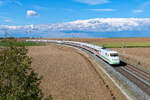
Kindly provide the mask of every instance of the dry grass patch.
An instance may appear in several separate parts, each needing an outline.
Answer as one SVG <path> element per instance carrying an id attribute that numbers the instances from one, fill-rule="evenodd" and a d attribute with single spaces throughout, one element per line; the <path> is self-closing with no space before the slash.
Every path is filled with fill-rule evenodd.
<path id="1" fill-rule="evenodd" d="M 33 61 L 32 66 L 36 72 L 43 76 L 41 87 L 45 94 L 47 95 L 51 94 L 54 99 L 55 100 L 111 100 L 113 99 L 112 95 L 110 91 L 106 86 L 102 79 L 96 72 L 93 67 L 93 63 L 89 62 L 89 60 L 87 60 L 87 57 L 83 57 L 83 55 L 76 50 L 72 48 L 70 48 L 63 46 L 58 45 L 60 46 L 52 45 L 47 46 L 32 47 L 28 47 L 29 49 L 29 55 L 32 57 Z"/>
<path id="2" fill-rule="evenodd" d="M 122 58 L 127 61 L 133 64 L 137 65 L 142 68 L 149 71 L 150 73 L 150 58 L 149 60 L 150 56 L 150 48 L 123 48 L 125 49 L 120 48 L 116 48 L 113 50 L 118 50 L 116 51 L 120 52 Z"/>

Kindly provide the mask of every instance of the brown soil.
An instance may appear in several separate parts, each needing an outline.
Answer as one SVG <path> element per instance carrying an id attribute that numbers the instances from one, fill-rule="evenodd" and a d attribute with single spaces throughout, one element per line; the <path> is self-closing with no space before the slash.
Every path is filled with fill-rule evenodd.
<path id="1" fill-rule="evenodd" d="M 129 61 L 129 62 L 134 64 L 137 65 L 143 69 L 148 70 L 150 73 L 150 48 L 124 48 L 126 49 L 118 48 L 113 49 L 116 50 L 120 52 L 122 58 L 125 60 Z"/>
<path id="2" fill-rule="evenodd" d="M 32 64 L 33 69 L 38 73 L 43 76 L 43 78 L 41 82 L 41 87 L 44 93 L 44 94 L 48 95 L 52 94 L 53 100 L 111 100 L 114 98 L 112 93 L 101 77 L 96 72 L 93 67 L 97 65 L 90 61 L 91 58 L 84 54 L 72 48 L 64 47 L 66 46 L 54 45 L 52 44 L 48 46 L 28 47 L 29 51 L 29 54 L 32 58 L 33 63 Z"/>

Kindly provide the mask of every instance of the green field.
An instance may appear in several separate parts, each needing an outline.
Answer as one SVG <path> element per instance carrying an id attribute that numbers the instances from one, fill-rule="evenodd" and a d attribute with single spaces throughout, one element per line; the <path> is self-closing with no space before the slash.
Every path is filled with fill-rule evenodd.
<path id="1" fill-rule="evenodd" d="M 150 41 L 145 42 L 143 41 L 139 42 L 113 42 L 109 43 L 111 42 L 97 43 L 90 43 L 92 44 L 99 45 L 97 46 L 102 46 L 108 48 L 124 48 L 122 47 L 126 48 L 130 48 L 141 47 L 150 47 Z"/>
<path id="2" fill-rule="evenodd" d="M 13 42 L 13 45 L 17 46 L 40 46 L 45 44 L 42 43 L 38 43 L 30 42 L 26 42 L 20 41 L 22 42 Z M 11 41 L 0 41 L 0 46 L 8 46 L 12 45 L 10 42 Z"/>

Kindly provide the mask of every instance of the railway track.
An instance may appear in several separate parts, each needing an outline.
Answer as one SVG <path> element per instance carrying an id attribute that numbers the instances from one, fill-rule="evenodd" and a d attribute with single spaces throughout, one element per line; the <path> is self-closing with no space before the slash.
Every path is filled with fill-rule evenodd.
<path id="1" fill-rule="evenodd" d="M 150 73 L 148 73 L 132 65 L 125 62 L 121 61 L 121 64 L 116 66 L 110 65 L 111 66 L 118 72 L 120 73 L 135 84 L 136 85 L 144 92 L 148 95 L 150 96 Z M 92 54 L 94 53 L 90 51 L 85 49 L 85 48 L 80 47 L 72 45 L 71 46 L 86 50 L 88 52 Z M 98 56 L 97 57 L 102 60 L 106 63 L 108 62 L 106 62 Z M 139 96 L 140 98 L 140 95 Z"/>
<path id="2" fill-rule="evenodd" d="M 115 67 L 113 65 L 113 68 L 119 72 L 130 80 L 135 84 L 142 90 L 147 94 L 150 96 L 150 74 L 132 65 L 126 63 L 124 64 L 126 65 L 122 66 L 123 65 Z"/>
<path id="3" fill-rule="evenodd" d="M 140 77 L 141 77 L 146 80 L 150 82 L 150 73 L 148 73 L 132 65 L 129 64 L 124 67 L 129 70 L 138 75 L 140 75 Z M 139 73 L 140 73 L 141 74 L 139 74 Z"/>

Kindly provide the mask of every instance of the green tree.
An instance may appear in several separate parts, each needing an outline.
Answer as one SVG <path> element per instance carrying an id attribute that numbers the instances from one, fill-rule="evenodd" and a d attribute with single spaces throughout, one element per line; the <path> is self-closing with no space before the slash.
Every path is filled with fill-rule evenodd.
<path id="1" fill-rule="evenodd" d="M 13 42 L 10 42 L 11 45 L 3 50 L 0 51 L 0 100 L 40 100 L 44 97 L 43 96 L 41 89 L 39 88 L 41 77 L 38 77 L 38 74 L 33 71 L 31 67 L 31 58 L 27 56 L 27 49 L 23 46 L 15 46 Z"/>

